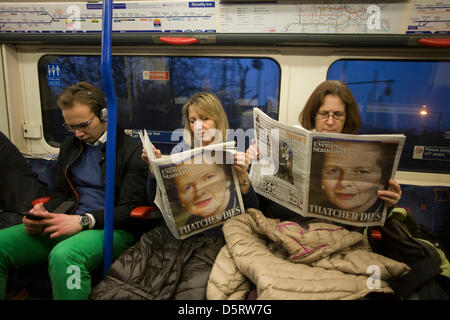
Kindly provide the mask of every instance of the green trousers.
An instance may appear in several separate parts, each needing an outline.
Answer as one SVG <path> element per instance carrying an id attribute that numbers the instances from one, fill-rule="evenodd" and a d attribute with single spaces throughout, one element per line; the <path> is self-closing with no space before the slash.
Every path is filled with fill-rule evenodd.
<path id="1" fill-rule="evenodd" d="M 91 291 L 91 279 L 90 272 L 100 267 L 103 261 L 104 230 L 86 230 L 69 237 L 59 237 L 51 240 L 47 235 L 31 235 L 26 232 L 24 225 L 21 224 L 0 230 L 0 299 L 5 299 L 8 269 L 41 264 L 48 261 L 50 276 L 54 299 L 63 300 L 87 299 Z M 114 230 L 113 259 L 117 258 L 123 251 L 133 244 L 134 240 L 133 235 L 121 230 Z"/>

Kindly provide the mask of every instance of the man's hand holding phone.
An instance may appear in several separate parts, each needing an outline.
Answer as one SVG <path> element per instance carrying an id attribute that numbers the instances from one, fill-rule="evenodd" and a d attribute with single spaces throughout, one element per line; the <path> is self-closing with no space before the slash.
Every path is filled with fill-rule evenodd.
<path id="1" fill-rule="evenodd" d="M 44 219 L 48 217 L 49 213 L 41 203 L 34 205 L 34 207 L 28 212 L 24 213 L 24 215 L 23 222 L 27 232 L 31 234 L 38 234 L 42 233 L 42 230 L 48 225 L 42 221 Z"/>

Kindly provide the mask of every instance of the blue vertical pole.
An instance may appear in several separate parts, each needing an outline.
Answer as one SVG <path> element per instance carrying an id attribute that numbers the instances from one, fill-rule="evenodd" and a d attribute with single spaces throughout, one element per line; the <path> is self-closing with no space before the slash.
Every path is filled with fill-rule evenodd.
<path id="1" fill-rule="evenodd" d="M 116 136 L 117 124 L 117 104 L 115 91 L 112 77 L 111 58 L 112 36 L 112 16 L 113 0 L 103 0 L 102 42 L 101 67 L 102 78 L 107 100 L 108 117 L 107 126 L 106 164 L 105 181 L 105 206 L 104 229 L 104 274 L 105 276 L 112 262 L 113 244 L 113 231 L 114 201 L 115 177 Z"/>

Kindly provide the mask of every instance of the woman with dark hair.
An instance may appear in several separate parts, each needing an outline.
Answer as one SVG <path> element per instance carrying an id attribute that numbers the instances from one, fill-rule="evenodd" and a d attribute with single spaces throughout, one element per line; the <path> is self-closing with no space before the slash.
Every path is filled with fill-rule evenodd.
<path id="1" fill-rule="evenodd" d="M 361 120 L 357 104 L 349 88 L 342 82 L 335 80 L 328 80 L 323 82 L 313 91 L 300 114 L 299 121 L 304 128 L 310 130 L 314 130 L 318 132 L 327 132 L 353 134 L 357 133 L 361 125 Z M 330 117 L 330 110 L 334 111 Z"/>
<path id="2" fill-rule="evenodd" d="M 361 119 L 356 102 L 349 88 L 343 82 L 335 80 L 326 80 L 319 85 L 313 92 L 307 101 L 299 117 L 299 121 L 305 129 L 321 132 L 356 134 L 361 125 Z M 378 197 L 383 200 L 390 206 L 395 206 L 401 198 L 401 187 L 395 179 L 389 179 L 389 190 L 378 190 Z"/>
<path id="3" fill-rule="evenodd" d="M 317 86 L 308 99 L 299 117 L 300 124 L 306 129 L 318 132 L 356 134 L 361 126 L 361 118 L 356 101 L 350 90 L 343 82 L 335 80 L 326 80 Z M 401 198 L 402 192 L 400 186 L 396 180 L 390 179 L 388 182 L 388 190 L 377 190 L 378 198 L 386 202 L 391 207 L 395 206 Z M 285 214 L 290 217 L 295 213 L 276 204 L 276 209 L 272 203 L 268 205 L 269 213 L 279 216 Z M 255 146 L 253 145 L 247 151 L 251 161 L 259 157 Z"/>

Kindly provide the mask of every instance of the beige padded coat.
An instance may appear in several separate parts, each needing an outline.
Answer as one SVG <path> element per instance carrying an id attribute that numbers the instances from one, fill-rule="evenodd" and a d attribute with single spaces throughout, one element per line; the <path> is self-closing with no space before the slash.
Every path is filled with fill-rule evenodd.
<path id="1" fill-rule="evenodd" d="M 223 227 L 226 243 L 219 253 L 211 272 L 207 288 L 207 299 L 246 299 L 252 283 L 256 286 L 258 299 L 359 299 L 373 291 L 388 293 L 393 292 L 385 280 L 403 275 L 409 271 L 409 267 L 404 264 L 371 252 L 362 234 L 349 231 L 344 228 L 324 223 L 312 223 L 304 228 L 293 222 L 282 222 L 267 218 L 259 210 L 249 209 L 247 213 L 228 220 Z"/>

